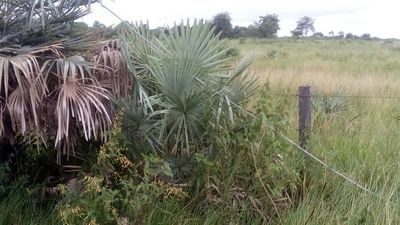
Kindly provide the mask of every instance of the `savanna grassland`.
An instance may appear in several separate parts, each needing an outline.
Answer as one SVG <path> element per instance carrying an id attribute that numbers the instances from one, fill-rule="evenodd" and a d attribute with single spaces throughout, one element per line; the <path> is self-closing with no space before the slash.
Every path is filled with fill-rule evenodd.
<path id="1" fill-rule="evenodd" d="M 313 96 L 313 119 L 310 151 L 333 167 L 350 177 L 373 192 L 374 194 L 365 192 L 326 169 L 313 160 L 305 159 L 302 180 L 302 197 L 291 208 L 283 212 L 276 223 L 285 224 L 400 224 L 400 206 L 399 202 L 400 186 L 400 125 L 399 121 L 400 109 L 399 105 L 400 87 L 400 42 L 388 40 L 304 40 L 282 39 L 273 40 L 244 39 L 231 41 L 231 45 L 243 52 L 256 51 L 260 58 L 252 65 L 251 70 L 261 81 L 269 84 L 269 91 L 263 93 L 265 98 L 272 99 L 271 107 L 281 106 L 276 113 L 281 113 L 287 116 L 287 136 L 297 141 L 297 90 L 300 85 L 311 85 Z M 296 148 L 290 147 L 282 152 L 283 160 L 289 168 L 297 168 L 305 157 L 301 155 Z"/>
<path id="2" fill-rule="evenodd" d="M 46 35 L 34 41 L 38 48 L 31 48 L 31 37 L 29 31 L 23 39 L 7 40 L 15 44 L 0 43 L 0 80 L 8 91 L 0 91 L 4 102 L 0 126 L 9 142 L 0 145 L 1 154 L 0 175 L 0 225 L 45 224 L 87 225 L 170 224 L 210 225 L 223 224 L 349 224 L 400 224 L 400 153 L 400 106 L 400 42 L 389 40 L 362 40 L 296 39 L 221 39 L 210 23 L 201 20 L 179 24 L 161 32 L 149 30 L 149 25 L 123 22 L 115 28 L 113 39 L 99 43 L 96 31 L 85 38 L 71 29 L 69 35 L 78 39 L 65 39 L 53 32 L 58 44 L 49 43 Z M 297 141 L 297 90 L 300 85 L 311 85 L 313 97 L 312 125 L 309 150 L 320 162 L 307 156 L 287 140 Z M 36 26 L 39 37 L 47 27 L 40 24 L 26 24 L 34 11 L 40 19 L 48 14 L 36 12 L 35 5 L 18 18 L 17 27 L 6 30 L 12 34 L 21 27 Z M 80 10 L 88 7 L 83 0 L 79 6 L 61 0 L 59 7 Z M 59 10 L 53 6 L 44 8 L 56 15 Z M 86 52 L 76 52 L 84 45 L 89 46 Z M 62 34 L 69 27 L 56 26 Z M 340 176 L 332 172 L 332 168 L 344 174 Z M 84 14 L 72 13 L 79 19 Z M 322 160 L 330 166 L 324 168 Z"/>

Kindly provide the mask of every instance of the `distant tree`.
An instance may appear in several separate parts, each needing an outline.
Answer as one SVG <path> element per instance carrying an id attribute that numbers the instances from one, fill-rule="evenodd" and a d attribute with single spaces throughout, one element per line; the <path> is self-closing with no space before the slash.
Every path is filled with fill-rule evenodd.
<path id="1" fill-rule="evenodd" d="M 93 29 L 97 29 L 100 30 L 105 28 L 106 26 L 100 22 L 96 20 L 96 22 L 95 20 L 92 26 Z"/>
<path id="2" fill-rule="evenodd" d="M 240 28 L 242 27 L 238 26 L 235 26 L 233 29 L 232 33 L 232 37 L 237 38 L 237 37 L 241 37 L 242 36 L 241 33 L 241 29 Z"/>
<path id="3" fill-rule="evenodd" d="M 228 38 L 232 36 L 233 29 L 232 27 L 230 14 L 227 12 L 223 12 L 214 16 L 211 23 L 215 28 L 215 32 L 217 33 L 221 33 L 221 38 Z"/>
<path id="4" fill-rule="evenodd" d="M 256 23 L 256 26 L 258 30 L 261 37 L 270 38 L 274 38 L 277 36 L 277 32 L 280 28 L 279 26 L 279 22 L 278 15 L 274 14 L 268 14 L 264 16 L 260 16 L 258 23 Z"/>
<path id="5" fill-rule="evenodd" d="M 158 27 L 154 29 L 149 30 L 157 37 L 159 37 L 163 34 L 167 34 L 167 29 L 164 27 Z"/>
<path id="6" fill-rule="evenodd" d="M 346 36 L 345 35 L 343 31 L 339 31 L 337 36 L 335 37 L 337 38 L 342 39 Z"/>
<path id="7" fill-rule="evenodd" d="M 248 29 L 247 27 L 235 26 L 232 33 L 232 37 L 236 38 L 241 37 L 249 36 Z"/>
<path id="8" fill-rule="evenodd" d="M 120 32 L 129 27 L 129 24 L 132 24 L 128 21 L 121 21 L 121 22 L 116 25 L 115 24 L 114 30 L 117 30 L 115 31 Z"/>
<path id="9" fill-rule="evenodd" d="M 256 25 L 249 25 L 247 29 L 247 36 L 254 37 L 260 37 L 261 35 L 259 31 L 259 30 Z"/>
<path id="10" fill-rule="evenodd" d="M 298 38 L 302 36 L 303 34 L 301 30 L 300 29 L 296 29 L 291 31 L 292 36 Z"/>
<path id="11" fill-rule="evenodd" d="M 331 31 L 328 33 L 330 37 L 334 37 L 334 31 Z"/>
<path id="12" fill-rule="evenodd" d="M 354 38 L 354 35 L 351 33 L 347 33 L 345 36 L 346 39 L 350 39 Z"/>
<path id="13" fill-rule="evenodd" d="M 317 32 L 313 34 L 313 37 L 317 38 L 321 38 L 325 36 L 324 35 L 322 32 Z"/>
<path id="14" fill-rule="evenodd" d="M 313 32 L 315 31 L 314 24 L 314 19 L 310 17 L 306 16 L 304 16 L 297 21 L 297 25 L 295 29 L 291 31 L 292 35 L 295 37 L 305 36 L 307 37 L 309 32 Z"/>
<path id="15" fill-rule="evenodd" d="M 104 38 L 106 33 L 109 33 L 107 32 L 106 31 L 106 26 L 100 22 L 96 20 L 93 24 L 91 28 L 90 28 L 93 32 L 97 34 L 99 38 Z"/>
<path id="16" fill-rule="evenodd" d="M 364 40 L 370 40 L 371 39 L 371 35 L 369 33 L 365 33 L 361 35 L 360 38 Z"/>
<path id="17" fill-rule="evenodd" d="M 89 25 L 84 22 L 73 22 L 71 27 L 72 29 L 72 33 L 80 34 L 84 33 L 89 32 L 90 28 Z"/>

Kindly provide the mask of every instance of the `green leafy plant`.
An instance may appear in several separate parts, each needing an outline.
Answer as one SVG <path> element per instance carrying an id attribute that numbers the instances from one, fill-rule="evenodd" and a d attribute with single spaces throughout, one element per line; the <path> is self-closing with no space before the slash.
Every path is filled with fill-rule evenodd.
<path id="1" fill-rule="evenodd" d="M 121 128 L 121 118 L 117 117 L 110 134 L 110 141 L 102 145 L 95 159 L 95 162 L 91 162 L 92 167 L 81 176 L 68 184 L 61 186 L 61 192 L 62 198 L 56 207 L 59 217 L 63 224 L 116 224 L 122 221 L 131 224 L 143 223 L 155 204 L 169 198 L 184 199 L 187 195 L 181 188 L 173 186 L 167 183 L 172 174 L 169 163 L 157 156 L 153 155 L 143 155 L 139 158 L 131 155 L 125 145 L 127 143 Z M 135 161 L 131 161 L 129 157 L 133 157 Z"/>

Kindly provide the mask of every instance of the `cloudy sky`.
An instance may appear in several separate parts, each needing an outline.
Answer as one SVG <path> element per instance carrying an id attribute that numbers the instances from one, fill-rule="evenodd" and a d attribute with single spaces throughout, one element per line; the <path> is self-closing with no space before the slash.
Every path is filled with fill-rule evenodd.
<path id="1" fill-rule="evenodd" d="M 315 29 L 326 34 L 330 31 L 338 32 L 342 31 L 346 33 L 351 32 L 358 35 L 365 33 L 369 33 L 373 36 L 384 38 L 400 38 L 400 0 L 394 0 L 303 0 L 299 1 L 295 0 L 198 0 L 141 0 L 137 1 L 131 0 L 104 0 L 104 4 L 125 20 L 134 21 L 149 21 L 151 27 L 171 25 L 176 21 L 189 18 L 190 19 L 198 18 L 211 19 L 215 14 L 226 11 L 230 13 L 233 25 L 247 26 L 258 20 L 259 16 L 275 13 L 279 15 L 281 29 L 278 33 L 279 36 L 285 36 L 290 35 L 290 30 L 294 29 L 297 20 L 303 16 L 310 16 L 315 19 Z M 117 24 L 119 20 L 100 6 L 94 6 L 92 9 L 93 13 L 83 20 L 91 25 L 96 19 L 107 25 Z"/>

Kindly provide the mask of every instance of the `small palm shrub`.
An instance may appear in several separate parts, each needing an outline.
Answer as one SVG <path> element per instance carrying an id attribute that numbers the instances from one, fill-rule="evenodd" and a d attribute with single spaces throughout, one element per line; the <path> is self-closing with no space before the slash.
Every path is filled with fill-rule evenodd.
<path id="1" fill-rule="evenodd" d="M 350 105 L 348 98 L 344 97 L 346 95 L 346 91 L 342 89 L 338 89 L 330 93 L 317 93 L 315 97 L 313 97 L 313 108 L 316 113 L 314 121 L 314 127 L 317 128 L 323 126 L 327 122 L 349 109 Z"/>
<path id="2" fill-rule="evenodd" d="M 157 37 L 148 31 L 144 25 L 140 24 L 126 26 L 121 33 L 124 54 L 127 59 L 128 67 L 134 76 L 133 98 L 154 121 L 152 131 L 157 139 L 152 141 L 162 148 L 162 150 L 174 154 L 192 154 L 203 147 L 207 137 L 206 129 L 210 121 L 219 121 L 220 124 L 233 122 L 236 113 L 240 110 L 238 106 L 247 100 L 255 91 L 255 80 L 248 77 L 245 70 L 254 59 L 253 55 L 246 56 L 233 68 L 232 59 L 228 54 L 229 50 L 225 41 L 221 41 L 218 36 L 212 34 L 213 29 L 210 24 L 200 21 L 195 21 L 192 25 L 188 23 L 175 26 Z"/>
<path id="3" fill-rule="evenodd" d="M 346 92 L 343 90 L 339 89 L 330 93 L 325 93 L 319 94 L 317 93 L 313 100 L 313 104 L 314 108 L 318 113 L 331 114 L 339 113 L 348 109 L 349 105 L 349 103 L 346 97 Z"/>

